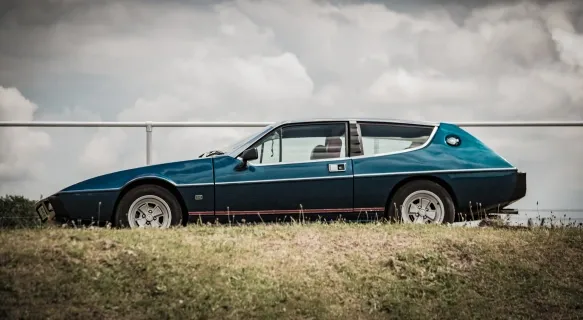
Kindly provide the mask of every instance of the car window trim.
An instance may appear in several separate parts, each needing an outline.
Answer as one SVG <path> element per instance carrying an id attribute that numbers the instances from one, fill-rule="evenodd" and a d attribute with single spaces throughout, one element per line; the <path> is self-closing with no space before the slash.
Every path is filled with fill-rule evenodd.
<path id="1" fill-rule="evenodd" d="M 359 138 L 362 145 L 362 135 L 361 124 L 369 124 L 388 125 L 405 126 L 416 127 L 433 128 L 427 140 L 421 145 L 414 148 L 400 150 L 382 153 L 371 155 L 364 155 L 366 154 L 351 156 L 351 159 L 357 159 L 370 158 L 384 156 L 388 156 L 416 151 L 426 148 L 433 140 L 439 128 L 439 124 L 435 125 L 415 124 L 396 123 L 390 122 L 363 121 L 362 121 L 356 121 L 358 130 Z"/>
<path id="2" fill-rule="evenodd" d="M 260 163 L 256 164 L 250 163 L 253 167 L 264 166 L 282 165 L 291 164 L 297 164 L 318 162 L 333 161 L 340 161 L 350 159 L 350 154 L 348 153 L 349 127 L 349 120 L 337 120 L 333 121 L 321 121 L 315 122 L 293 123 L 284 123 L 278 126 L 266 133 L 261 137 L 251 144 L 237 155 L 236 158 L 239 158 L 241 154 L 245 151 L 249 149 L 262 140 L 266 137 L 270 135 L 277 130 L 280 130 L 280 162 L 282 158 L 282 149 L 283 131 L 284 127 L 305 126 L 321 125 L 334 124 L 344 124 L 345 130 L 345 149 L 344 156 L 337 158 L 323 159 L 300 161 L 287 162 L 267 163 L 266 164 Z"/>
<path id="3" fill-rule="evenodd" d="M 295 164 L 310 163 L 328 161 L 345 161 L 351 159 L 362 159 L 394 155 L 417 151 L 426 148 L 433 140 L 440 126 L 440 123 L 411 123 L 387 121 L 361 120 L 337 120 L 333 121 L 295 122 L 287 122 L 281 123 L 259 137 L 250 142 L 248 146 L 235 155 L 231 155 L 235 158 L 239 158 L 241 154 L 266 136 L 284 126 L 297 124 L 299 125 L 306 124 L 345 123 L 348 127 L 349 123 L 356 123 L 358 139 L 362 146 L 362 135 L 360 125 L 362 123 L 393 125 L 418 126 L 432 128 L 434 129 L 426 142 L 422 145 L 414 148 L 397 151 L 386 153 L 382 153 L 374 155 L 346 155 L 345 157 L 332 159 L 323 159 L 282 163 L 262 164 L 251 164 L 254 166 L 267 166 L 276 165 Z M 351 135 L 348 131 L 347 135 Z M 280 145 L 280 150 L 282 149 Z"/>

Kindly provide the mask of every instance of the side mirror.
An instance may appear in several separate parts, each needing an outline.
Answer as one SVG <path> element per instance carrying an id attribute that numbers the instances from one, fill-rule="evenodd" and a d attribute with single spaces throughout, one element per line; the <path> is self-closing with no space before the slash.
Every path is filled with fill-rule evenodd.
<path id="1" fill-rule="evenodd" d="M 241 155 L 242 161 L 244 161 L 235 168 L 237 171 L 241 171 L 247 168 L 247 162 L 249 161 L 258 159 L 258 152 L 256 148 L 251 148 L 253 149 L 248 149 L 244 151 Z"/>
<path id="2" fill-rule="evenodd" d="M 244 151 L 241 155 L 242 160 L 245 162 L 258 159 L 258 152 L 256 148 L 251 148 L 253 149 L 248 149 Z"/>

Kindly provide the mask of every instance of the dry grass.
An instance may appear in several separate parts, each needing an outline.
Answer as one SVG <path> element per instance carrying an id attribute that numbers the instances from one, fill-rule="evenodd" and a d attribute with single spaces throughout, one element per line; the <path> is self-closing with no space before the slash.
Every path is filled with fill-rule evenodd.
<path id="1" fill-rule="evenodd" d="M 0 318 L 103 319 L 365 319 L 466 319 L 472 318 L 519 319 L 573 319 L 583 317 L 583 229 L 510 229 L 339 223 L 327 225 L 315 223 L 306 225 L 214 226 L 194 226 L 169 230 L 60 229 L 4 230 L 0 232 Z"/>

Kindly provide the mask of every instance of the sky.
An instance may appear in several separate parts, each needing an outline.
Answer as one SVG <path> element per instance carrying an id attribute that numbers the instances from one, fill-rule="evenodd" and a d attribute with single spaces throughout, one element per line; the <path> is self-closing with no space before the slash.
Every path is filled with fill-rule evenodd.
<path id="1" fill-rule="evenodd" d="M 0 120 L 43 121 L 274 121 L 310 117 L 372 117 L 454 122 L 460 121 L 583 120 L 583 1 L 425 1 L 271 0 L 205 1 L 3 0 L 0 5 Z M 36 200 L 93 175 L 145 165 L 145 131 L 139 128 L 0 128 L 0 194 L 21 194 Z M 583 193 L 583 128 L 467 128 L 521 170 L 528 173 L 528 194 L 515 208 L 583 208 L 580 198 Z M 155 128 L 153 134 L 153 163 L 196 158 L 200 153 L 226 145 L 259 128 Z"/>

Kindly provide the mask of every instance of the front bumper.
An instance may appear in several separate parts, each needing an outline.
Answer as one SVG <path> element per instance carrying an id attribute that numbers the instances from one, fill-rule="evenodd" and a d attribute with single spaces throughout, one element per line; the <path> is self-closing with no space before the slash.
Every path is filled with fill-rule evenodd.
<path id="1" fill-rule="evenodd" d="M 62 203 L 57 195 L 53 195 L 39 201 L 35 203 L 35 209 L 42 223 L 45 223 L 50 220 L 60 220 L 67 219 L 68 215 Z"/>

